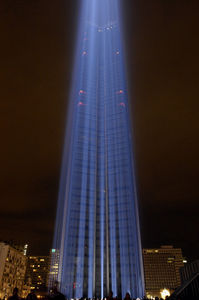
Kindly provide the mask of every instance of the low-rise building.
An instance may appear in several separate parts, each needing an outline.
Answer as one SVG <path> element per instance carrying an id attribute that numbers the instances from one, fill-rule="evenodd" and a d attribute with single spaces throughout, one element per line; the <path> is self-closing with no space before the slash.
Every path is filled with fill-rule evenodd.
<path id="1" fill-rule="evenodd" d="M 12 292 L 15 286 L 19 289 L 19 294 L 21 294 L 23 290 L 25 275 L 26 270 L 27 258 L 24 254 L 23 249 L 23 247 L 21 252 L 21 250 L 15 248 L 4 242 L 0 242 L 0 298 L 8 297 L 8 296 L 12 295 Z"/>

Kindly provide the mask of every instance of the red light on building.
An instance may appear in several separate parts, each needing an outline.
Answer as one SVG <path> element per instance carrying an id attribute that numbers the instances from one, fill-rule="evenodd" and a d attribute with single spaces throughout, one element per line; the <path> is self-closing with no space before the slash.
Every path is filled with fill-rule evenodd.
<path id="1" fill-rule="evenodd" d="M 126 107 L 125 103 L 124 102 L 120 102 L 119 105 L 119 106 Z"/>
<path id="2" fill-rule="evenodd" d="M 83 90 L 80 90 L 79 93 L 79 95 L 85 95 L 87 93 Z"/>
<path id="3" fill-rule="evenodd" d="M 125 93 L 123 91 L 123 90 L 120 90 L 115 93 L 118 95 Z"/>
<path id="4" fill-rule="evenodd" d="M 84 103 L 80 101 L 79 103 L 78 101 L 78 106 L 85 106 L 87 104 L 84 104 Z"/>

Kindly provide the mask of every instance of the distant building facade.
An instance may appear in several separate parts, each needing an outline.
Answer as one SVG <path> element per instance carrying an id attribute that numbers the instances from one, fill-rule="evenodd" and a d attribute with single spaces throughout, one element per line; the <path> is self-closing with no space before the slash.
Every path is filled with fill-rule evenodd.
<path id="1" fill-rule="evenodd" d="M 26 281 L 27 283 L 30 279 L 31 281 L 31 288 L 33 288 L 35 289 L 37 293 L 42 293 L 47 291 L 47 283 L 49 271 L 49 256 L 30 256 L 29 255 L 28 260 L 26 275 Z"/>
<path id="2" fill-rule="evenodd" d="M 59 251 L 56 249 L 51 249 L 50 252 L 50 266 L 51 264 L 48 278 L 48 286 L 50 289 L 52 288 L 54 284 L 57 279 L 58 274 L 59 262 Z"/>
<path id="3" fill-rule="evenodd" d="M 23 289 L 26 270 L 27 258 L 25 254 L 24 256 L 24 251 L 23 247 L 20 249 L 16 249 L 6 243 L 2 242 L 0 242 L 0 298 L 8 297 L 8 296 L 12 295 L 13 288 L 16 287 L 20 290 L 19 291 L 20 296 L 23 292 Z"/>
<path id="4" fill-rule="evenodd" d="M 171 292 L 181 285 L 180 268 L 184 266 L 182 252 L 181 248 L 175 248 L 172 246 L 161 246 L 161 248 L 149 249 L 143 249 L 143 258 L 144 266 L 145 282 L 146 294 L 154 297 L 156 296 L 161 297 L 161 291 L 165 289 L 169 290 Z"/>

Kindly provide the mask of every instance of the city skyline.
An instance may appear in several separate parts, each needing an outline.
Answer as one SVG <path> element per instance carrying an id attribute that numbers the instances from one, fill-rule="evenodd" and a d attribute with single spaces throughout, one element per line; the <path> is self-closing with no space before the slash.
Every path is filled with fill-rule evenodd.
<path id="1" fill-rule="evenodd" d="M 189 4 L 163 3 L 152 1 L 148 4 L 136 1 L 125 1 L 124 8 L 126 18 L 124 22 L 126 45 L 128 56 L 129 76 L 129 85 L 132 89 L 132 98 L 136 101 L 132 106 L 134 124 L 136 167 L 140 205 L 143 246 L 148 248 L 164 244 L 173 244 L 183 249 L 183 254 L 192 258 L 197 258 L 198 246 L 197 236 L 198 224 L 197 216 L 198 208 L 198 195 L 197 182 L 199 168 L 197 159 L 198 147 L 198 82 L 197 71 L 199 63 L 197 54 L 199 47 L 196 37 L 198 33 L 198 4 L 191 0 Z M 1 225 L 0 236 L 1 240 L 12 239 L 26 241 L 33 245 L 32 252 L 42 251 L 44 255 L 51 246 L 58 189 L 59 175 L 61 163 L 61 150 L 63 145 L 66 103 L 68 98 L 72 65 L 74 25 L 77 14 L 77 2 L 66 7 L 65 1 L 60 1 L 56 4 L 45 1 L 38 3 L 21 1 L 10 6 L 7 1 L 2 1 L 1 19 L 2 41 L 1 55 L 4 59 L 1 71 L 2 90 L 1 95 L 1 123 L 2 137 L 1 158 L 2 162 L 1 183 Z"/>
<path id="2" fill-rule="evenodd" d="M 40 298 L 45 296 L 48 290 L 48 286 L 52 287 L 53 283 L 49 277 L 50 266 L 50 262 L 53 258 L 53 266 L 51 266 L 51 272 L 57 273 L 58 269 L 58 258 L 56 254 L 56 249 L 51 249 L 50 255 L 46 256 L 33 256 L 26 253 L 28 245 L 19 246 L 0 242 L 0 262 L 2 267 L 0 271 L 0 291 L 2 298 L 10 295 L 17 282 L 17 286 L 20 287 L 20 295 L 24 297 L 34 288 L 39 299 Z M 190 264 L 183 258 L 181 249 L 175 248 L 171 245 L 166 246 L 160 246 L 160 248 L 147 249 L 143 249 L 143 264 L 145 276 L 145 282 L 146 294 L 151 300 L 151 297 L 160 296 L 167 294 L 171 294 L 174 290 L 177 294 L 181 293 L 184 287 L 183 284 L 188 281 L 193 287 L 194 291 L 194 295 L 198 293 L 197 285 L 193 284 L 197 282 L 197 279 L 191 284 L 191 283 L 198 274 L 197 272 L 199 264 L 199 259 Z M 18 269 L 22 276 L 18 277 L 17 272 L 13 272 L 13 268 Z M 7 272 L 10 268 L 10 272 L 9 277 Z M 26 264 L 22 264 L 21 258 L 25 263 Z M 188 292 L 189 288 L 183 291 Z"/>

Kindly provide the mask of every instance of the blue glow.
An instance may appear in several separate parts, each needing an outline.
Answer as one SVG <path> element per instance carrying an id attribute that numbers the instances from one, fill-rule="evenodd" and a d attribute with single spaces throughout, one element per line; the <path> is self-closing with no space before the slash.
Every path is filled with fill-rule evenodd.
<path id="1" fill-rule="evenodd" d="M 73 86 L 70 99 L 70 106 L 63 158 L 54 242 L 50 278 L 51 283 L 57 279 L 60 283 L 61 290 L 68 298 L 95 297 L 103 298 L 112 290 L 114 295 L 125 297 L 127 291 L 134 297 L 142 297 L 144 293 L 144 286 L 139 225 L 130 128 L 129 112 L 123 53 L 120 29 L 119 0 L 83 0 L 81 4 L 81 14 L 79 24 L 78 43 L 74 71 Z M 58 263 L 58 273 L 53 272 L 53 266 Z"/>

